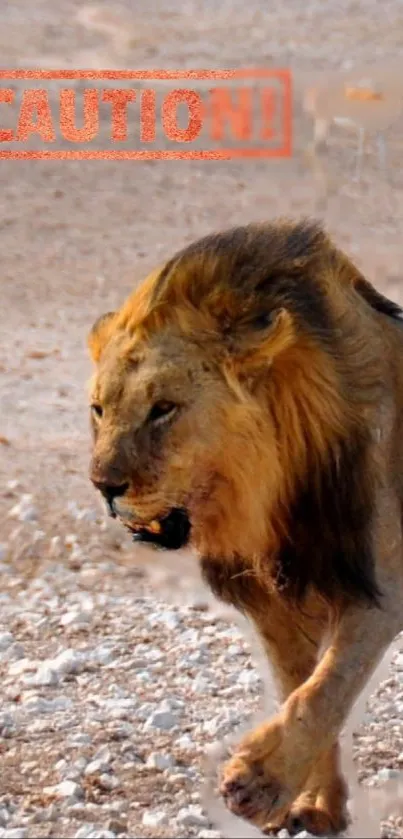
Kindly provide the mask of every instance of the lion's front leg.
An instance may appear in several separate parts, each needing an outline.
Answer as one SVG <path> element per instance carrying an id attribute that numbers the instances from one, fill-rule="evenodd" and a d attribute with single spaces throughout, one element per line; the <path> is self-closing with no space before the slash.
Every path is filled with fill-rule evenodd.
<path id="1" fill-rule="evenodd" d="M 251 819 L 261 825 L 274 819 L 298 798 L 321 757 L 330 751 L 345 723 L 354 702 L 384 652 L 392 641 L 399 628 L 396 611 L 389 603 L 382 610 L 357 605 L 346 608 L 333 633 L 329 647 L 307 680 L 291 693 L 276 716 L 244 737 L 232 759 L 225 765 L 221 785 L 221 792 L 230 810 L 240 816 Z"/>
<path id="2" fill-rule="evenodd" d="M 292 804 L 283 823 L 292 835 L 305 830 L 314 835 L 322 835 L 326 836 L 345 830 L 348 825 L 349 817 L 347 808 L 348 788 L 341 771 L 339 743 L 335 743 L 331 749 L 321 756 L 307 780 L 302 791 Z"/>
<path id="3" fill-rule="evenodd" d="M 248 819 L 266 830 L 277 830 L 285 826 L 292 833 L 305 829 L 311 832 L 327 835 L 343 828 L 346 822 L 347 787 L 341 774 L 338 745 L 334 744 L 330 750 L 320 758 L 308 778 L 301 796 L 283 808 L 276 810 L 275 818 L 269 816 L 268 797 L 259 771 L 250 777 L 250 785 L 244 796 L 238 789 L 238 796 L 228 794 L 228 783 L 232 777 L 237 777 L 237 761 L 230 761 L 225 774 L 223 792 L 229 807 L 240 816 Z M 328 625 L 328 610 L 313 597 L 303 610 L 290 609 L 289 603 L 280 596 L 273 594 L 269 598 L 266 611 L 254 616 L 254 621 L 264 645 L 278 684 L 280 699 L 284 702 L 294 690 L 309 678 L 317 664 L 319 648 Z"/>

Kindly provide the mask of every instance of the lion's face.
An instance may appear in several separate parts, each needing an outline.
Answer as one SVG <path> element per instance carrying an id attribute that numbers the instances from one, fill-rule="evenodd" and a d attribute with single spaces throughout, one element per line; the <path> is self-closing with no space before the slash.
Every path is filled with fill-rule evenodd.
<path id="1" fill-rule="evenodd" d="M 101 354 L 91 393 L 91 421 L 94 440 L 90 473 L 92 482 L 104 495 L 112 515 L 117 515 L 139 540 L 174 549 L 179 548 L 205 531 L 206 520 L 216 519 L 218 529 L 220 500 L 229 481 L 227 456 L 231 445 L 228 435 L 231 431 L 242 436 L 243 431 L 238 402 L 220 371 L 220 366 L 203 346 L 168 329 L 147 342 L 137 342 L 122 332 L 113 335 Z M 237 469 L 238 453 L 232 468 Z M 221 501 L 226 508 L 229 499 Z"/>
<path id="2" fill-rule="evenodd" d="M 289 507 L 306 474 L 328 455 L 329 441 L 343 432 L 345 408 L 340 394 L 338 366 L 325 343 L 332 331 L 324 280 L 336 259 L 330 246 L 314 225 L 285 223 L 235 229 L 201 240 L 183 251 L 146 279 L 117 311 L 97 320 L 89 336 L 90 351 L 97 366 L 91 394 L 94 444 L 90 478 L 106 499 L 112 514 L 118 516 L 141 540 L 176 549 L 189 542 L 204 555 L 264 557 L 275 550 L 285 531 Z"/>

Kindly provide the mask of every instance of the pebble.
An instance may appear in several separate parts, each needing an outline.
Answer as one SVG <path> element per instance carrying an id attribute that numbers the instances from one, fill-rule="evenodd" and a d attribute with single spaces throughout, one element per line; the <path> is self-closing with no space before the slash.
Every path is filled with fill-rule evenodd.
<path id="1" fill-rule="evenodd" d="M 3 652 L 7 650 L 13 644 L 14 640 L 13 635 L 9 632 L 1 632 L 0 635 L 0 652 Z"/>
<path id="2" fill-rule="evenodd" d="M 400 777 L 402 773 L 398 769 L 384 767 L 380 769 L 377 773 L 377 779 L 382 782 L 386 781 Z"/>
<path id="3" fill-rule="evenodd" d="M 202 811 L 202 808 L 196 805 L 192 805 L 180 809 L 176 818 L 177 823 L 186 827 L 191 827 L 195 826 L 206 827 L 208 826 L 208 820 Z"/>
<path id="4" fill-rule="evenodd" d="M 51 667 L 53 671 L 59 675 L 76 674 L 82 672 L 87 662 L 87 657 L 85 653 L 77 651 L 71 648 L 67 648 L 59 653 L 55 658 L 48 661 L 48 666 Z"/>
<path id="5" fill-rule="evenodd" d="M 33 823 L 41 823 L 57 821 L 59 818 L 59 809 L 56 804 L 52 803 L 50 806 L 35 812 L 32 818 Z"/>
<path id="6" fill-rule="evenodd" d="M 9 512 L 9 517 L 17 519 L 22 522 L 32 522 L 37 520 L 38 516 L 38 512 L 37 508 L 33 503 L 33 496 L 30 494 L 23 494 L 19 502 L 12 507 Z"/>
<path id="7" fill-rule="evenodd" d="M 156 753 L 151 753 L 148 758 L 146 762 L 146 766 L 151 768 L 155 768 L 162 771 L 168 768 L 172 768 L 175 764 L 175 762 L 172 756 L 168 754 Z"/>
<path id="8" fill-rule="evenodd" d="M 166 731 L 171 729 L 176 726 L 178 721 L 176 716 L 169 711 L 157 710 L 150 715 L 146 721 L 144 727 L 146 729 L 152 728 L 156 728 L 161 729 Z"/>
<path id="9" fill-rule="evenodd" d="M 89 763 L 86 767 L 84 774 L 88 776 L 108 772 L 110 769 L 109 763 L 101 759 L 95 759 Z"/>
<path id="10" fill-rule="evenodd" d="M 65 780 L 58 784 L 44 788 L 44 794 L 53 795 L 63 799 L 77 799 L 83 797 L 83 791 L 80 785 L 74 781 L 70 780 Z"/>
<path id="11" fill-rule="evenodd" d="M 256 671 L 252 670 L 242 670 L 237 680 L 238 684 L 239 684 L 248 688 L 255 688 L 259 684 L 260 680 L 260 676 Z"/>
<path id="12" fill-rule="evenodd" d="M 126 722 L 122 722 L 118 724 L 112 722 L 108 727 L 109 734 L 113 740 L 122 740 L 130 738 L 133 734 L 133 727 L 130 723 Z"/>
<path id="13" fill-rule="evenodd" d="M 33 661 L 25 657 L 9 665 L 8 671 L 10 676 L 15 676 L 17 677 L 26 672 L 29 671 L 33 672 L 37 669 L 38 663 L 37 661 Z"/>
<path id="14" fill-rule="evenodd" d="M 58 684 L 59 680 L 57 672 L 45 664 L 40 667 L 35 675 L 31 677 L 29 676 L 25 676 L 24 681 L 25 684 L 29 684 L 35 686 L 54 686 Z"/>
<path id="15" fill-rule="evenodd" d="M 120 785 L 119 780 L 115 777 L 106 773 L 102 773 L 99 778 L 99 784 L 102 789 L 106 790 L 111 791 L 115 789 Z"/>
<path id="16" fill-rule="evenodd" d="M 23 645 L 17 642 L 11 644 L 2 656 L 4 661 L 17 661 L 25 658 L 25 649 Z"/>
<path id="17" fill-rule="evenodd" d="M 15 724 L 15 718 L 13 714 L 9 712 L 3 711 L 0 714 L 0 730 L 4 737 L 4 731 L 9 728 L 13 728 Z"/>
<path id="18" fill-rule="evenodd" d="M 397 655 L 395 661 L 395 667 L 399 670 L 403 670 L 403 653 L 401 653 Z"/>
<path id="19" fill-rule="evenodd" d="M 56 697 L 48 700 L 42 697 L 36 697 L 28 696 L 26 699 L 23 695 L 22 701 L 27 712 L 34 714 L 35 713 L 52 714 L 58 711 L 63 711 L 68 709 L 72 704 L 72 700 L 66 696 L 60 695 Z"/>
<path id="20" fill-rule="evenodd" d="M 74 610 L 68 612 L 61 616 L 60 620 L 60 624 L 65 627 L 68 627 L 74 625 L 79 626 L 86 625 L 91 622 L 92 618 L 92 614 L 88 612 L 80 611 L 74 609 Z"/>
<path id="21" fill-rule="evenodd" d="M 177 739 L 176 744 L 180 749 L 186 750 L 190 749 L 194 749 L 196 744 L 188 734 L 183 735 Z"/>
<path id="22" fill-rule="evenodd" d="M 203 673 L 198 673 L 196 677 L 193 681 L 191 689 L 193 693 L 208 693 L 210 685 L 209 681 L 203 677 Z"/>
<path id="23" fill-rule="evenodd" d="M 116 660 L 117 656 L 116 651 L 109 646 L 105 645 L 101 645 L 101 646 L 93 650 L 91 654 L 91 658 L 93 662 L 102 665 L 106 665 L 110 664 Z"/>
<path id="24" fill-rule="evenodd" d="M 168 817 L 165 811 L 161 810 L 145 810 L 142 816 L 142 824 L 149 827 L 154 828 L 164 825 L 168 824 Z"/>
<path id="25" fill-rule="evenodd" d="M 78 732 L 73 734 L 69 738 L 69 744 L 73 747 L 80 747 L 90 745 L 92 741 L 90 736 L 83 732 Z"/>

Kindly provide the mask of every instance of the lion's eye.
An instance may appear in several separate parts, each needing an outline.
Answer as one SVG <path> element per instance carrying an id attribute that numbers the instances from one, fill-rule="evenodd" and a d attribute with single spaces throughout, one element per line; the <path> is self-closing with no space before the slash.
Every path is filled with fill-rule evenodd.
<path id="1" fill-rule="evenodd" d="M 147 422 L 155 424 L 160 424 L 171 419 L 178 410 L 178 406 L 173 402 L 166 400 L 162 400 L 155 403 L 150 410 L 147 418 Z"/>
<path id="2" fill-rule="evenodd" d="M 103 410 L 101 406 L 97 403 L 93 403 L 91 406 L 91 412 L 97 419 L 101 418 L 103 414 Z"/>

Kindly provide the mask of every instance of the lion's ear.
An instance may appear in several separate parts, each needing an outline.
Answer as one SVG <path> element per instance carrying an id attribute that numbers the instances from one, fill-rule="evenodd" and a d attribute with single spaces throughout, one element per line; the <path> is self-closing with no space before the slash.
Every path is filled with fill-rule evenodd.
<path id="1" fill-rule="evenodd" d="M 252 321 L 247 330 L 234 345 L 232 353 L 233 361 L 238 372 L 246 374 L 256 372 L 261 368 L 268 367 L 288 348 L 296 341 L 296 331 L 292 316 L 287 309 L 280 309 L 270 315 L 261 316 Z"/>
<path id="2" fill-rule="evenodd" d="M 112 323 L 115 317 L 116 312 L 108 312 L 97 319 L 93 325 L 87 339 L 87 343 L 93 362 L 98 363 L 102 351 L 108 342 L 111 335 L 111 331 Z"/>

